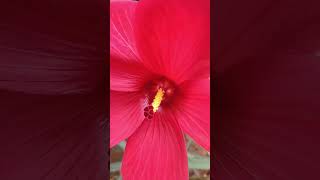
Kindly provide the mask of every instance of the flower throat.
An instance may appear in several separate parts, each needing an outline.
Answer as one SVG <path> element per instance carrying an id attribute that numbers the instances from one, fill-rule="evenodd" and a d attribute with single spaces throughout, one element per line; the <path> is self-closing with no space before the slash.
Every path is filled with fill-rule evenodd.
<path id="1" fill-rule="evenodd" d="M 148 100 L 148 106 L 144 108 L 144 116 L 148 119 L 152 119 L 154 114 L 155 113 L 159 110 L 160 106 L 162 106 L 168 103 L 172 98 L 175 90 L 175 86 L 172 82 L 165 78 L 161 78 L 154 80 L 147 83 L 145 87 L 146 93 Z"/>
<path id="2" fill-rule="evenodd" d="M 154 113 L 158 110 L 160 106 L 162 101 L 163 101 L 165 92 L 161 89 L 163 88 L 159 88 L 155 96 L 151 105 L 147 106 L 144 110 L 144 116 L 149 119 L 151 119 L 152 118 Z"/>

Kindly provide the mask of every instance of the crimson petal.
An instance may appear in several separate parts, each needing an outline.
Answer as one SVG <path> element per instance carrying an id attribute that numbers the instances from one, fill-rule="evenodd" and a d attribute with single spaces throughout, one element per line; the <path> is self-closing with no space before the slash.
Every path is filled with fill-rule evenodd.
<path id="1" fill-rule="evenodd" d="M 180 86 L 183 91 L 182 99 L 176 104 L 178 105 L 172 108 L 176 113 L 180 125 L 184 132 L 190 136 L 200 145 L 210 152 L 210 79 L 204 79 L 202 80 L 198 80 L 184 83 Z"/>
<path id="2" fill-rule="evenodd" d="M 186 148 L 184 141 L 184 137 L 175 117 L 167 112 L 164 114 L 160 113 L 156 113 L 153 119 L 149 120 L 146 119 L 139 128 L 128 140 L 123 159 L 121 172 L 124 180 L 148 179 L 157 180 L 166 180 L 170 179 L 175 180 L 188 180 L 188 166 Z"/>
<path id="3" fill-rule="evenodd" d="M 164 75 L 178 83 L 182 82 L 187 79 L 200 77 L 199 72 L 206 72 L 207 76 L 209 76 L 210 40 L 210 0 L 205 0 L 201 1 L 183 0 L 165 1 L 167 0 L 155 0 L 151 1 L 147 0 L 143 0 L 138 3 L 136 11 L 136 17 L 134 27 L 137 46 L 137 49 L 145 66 L 155 73 Z"/>
<path id="4" fill-rule="evenodd" d="M 110 148 L 129 137 L 141 124 L 144 118 L 143 109 L 146 103 L 144 102 L 143 95 L 138 92 L 123 92 L 111 91 L 110 94 Z"/>
<path id="5" fill-rule="evenodd" d="M 133 28 L 134 26 L 134 20 L 136 8 L 138 2 L 129 0 L 122 0 L 120 1 L 111 1 L 110 6 L 110 51 L 111 57 L 116 57 L 124 61 L 139 61 L 139 56 L 137 52 L 136 47 Z"/>

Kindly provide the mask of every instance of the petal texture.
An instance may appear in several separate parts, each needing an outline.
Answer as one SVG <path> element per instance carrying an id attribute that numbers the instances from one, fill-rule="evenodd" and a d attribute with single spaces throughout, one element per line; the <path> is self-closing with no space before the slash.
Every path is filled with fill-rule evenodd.
<path id="1" fill-rule="evenodd" d="M 181 89 L 183 90 L 183 94 L 176 107 L 173 108 L 177 114 L 177 117 L 180 125 L 184 132 L 191 136 L 197 143 L 203 147 L 208 151 L 210 151 L 210 79 L 204 79 L 202 80 L 194 81 L 182 83 Z"/>
<path id="2" fill-rule="evenodd" d="M 110 9 L 111 13 L 110 22 L 110 51 L 111 55 L 110 64 L 110 86 L 111 90 L 120 91 L 131 92 L 140 90 L 143 83 L 150 74 L 148 70 L 139 62 L 139 57 L 137 53 L 136 48 L 133 31 L 133 26 L 137 3 L 136 1 L 112 1 Z"/>
<path id="3" fill-rule="evenodd" d="M 210 1 L 206 0 L 200 1 L 182 0 L 167 1 L 163 0 L 143 0 L 138 3 L 136 12 L 135 33 L 138 51 L 144 64 L 152 71 L 156 73 L 165 75 L 178 83 L 192 77 L 200 71 L 206 70 L 209 74 L 209 68 L 210 30 Z"/>
<path id="4" fill-rule="evenodd" d="M 156 113 L 152 120 L 144 120 L 143 124 L 139 128 L 128 140 L 125 151 L 122 167 L 122 175 L 124 180 L 148 179 L 157 180 L 188 180 L 188 171 L 186 149 L 182 132 L 175 118 L 172 114 L 164 113 L 166 114 Z"/>
<path id="5" fill-rule="evenodd" d="M 136 61 L 139 59 L 137 54 L 133 31 L 133 21 L 135 16 L 135 12 L 136 6 L 138 2 L 134 1 L 126 0 L 124 1 L 112 1 L 110 5 L 110 49 L 111 57 L 117 57 L 125 61 Z"/>
<path id="6" fill-rule="evenodd" d="M 117 144 L 121 141 L 127 138 L 139 127 L 142 122 L 144 118 L 143 112 L 144 104 L 143 95 L 139 93 L 131 92 L 132 93 L 111 91 L 110 94 L 110 148 Z"/>
<path id="7" fill-rule="evenodd" d="M 143 86 L 145 82 L 152 78 L 153 74 L 149 71 L 140 63 L 139 63 L 132 61 L 124 61 L 117 57 L 111 57 L 110 68 L 110 89 L 115 91 L 130 92 L 136 92 L 142 90 Z"/>

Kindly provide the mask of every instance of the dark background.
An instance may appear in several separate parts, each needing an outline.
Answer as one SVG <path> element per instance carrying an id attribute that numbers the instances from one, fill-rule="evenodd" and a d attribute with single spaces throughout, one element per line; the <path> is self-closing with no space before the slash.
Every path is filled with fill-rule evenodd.
<path id="1" fill-rule="evenodd" d="M 40 0 L 22 1 L 0 1 L 0 180 L 39 180 L 43 179 L 54 180 L 100 180 L 108 178 L 108 151 L 109 137 L 108 119 L 109 103 L 107 90 L 109 84 L 107 56 L 109 48 L 108 2 L 101 0 L 54 0 L 44 1 Z"/>
<path id="2" fill-rule="evenodd" d="M 318 142 L 320 132 L 319 113 L 320 103 L 320 85 L 319 81 L 320 73 L 320 18 L 318 1 L 292 1 L 282 0 L 278 1 L 268 0 L 255 1 L 251 0 L 237 1 L 227 0 L 219 1 L 215 0 L 211 9 L 212 15 L 212 36 L 213 86 L 213 110 L 212 145 L 211 175 L 213 180 L 286 180 L 319 179 L 320 146 Z"/>

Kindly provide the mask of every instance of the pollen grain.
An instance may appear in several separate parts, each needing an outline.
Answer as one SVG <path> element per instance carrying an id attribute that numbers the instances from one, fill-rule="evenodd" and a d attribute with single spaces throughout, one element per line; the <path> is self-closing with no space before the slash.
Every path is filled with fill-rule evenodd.
<path id="1" fill-rule="evenodd" d="M 158 110 L 161 103 L 164 98 L 165 91 L 161 88 L 159 88 L 154 98 L 153 103 L 152 101 L 153 112 L 156 112 Z"/>

